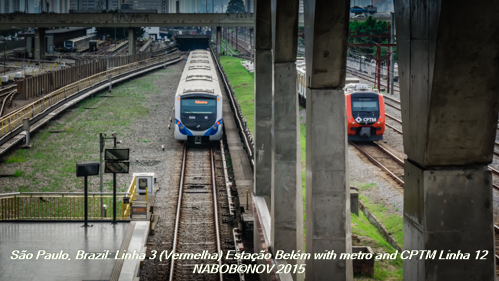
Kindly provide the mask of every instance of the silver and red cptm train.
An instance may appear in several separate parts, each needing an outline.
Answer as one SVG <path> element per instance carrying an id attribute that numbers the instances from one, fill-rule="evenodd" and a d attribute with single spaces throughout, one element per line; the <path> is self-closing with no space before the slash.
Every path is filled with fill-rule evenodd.
<path id="1" fill-rule="evenodd" d="M 371 141 L 382 140 L 385 129 L 385 107 L 383 95 L 369 89 L 367 85 L 359 83 L 359 79 L 353 78 L 346 78 L 345 96 L 346 100 L 347 126 L 348 140 L 361 141 Z M 299 99 L 301 104 L 305 104 L 306 98 L 306 80 L 305 63 L 297 62 L 297 88 Z"/>

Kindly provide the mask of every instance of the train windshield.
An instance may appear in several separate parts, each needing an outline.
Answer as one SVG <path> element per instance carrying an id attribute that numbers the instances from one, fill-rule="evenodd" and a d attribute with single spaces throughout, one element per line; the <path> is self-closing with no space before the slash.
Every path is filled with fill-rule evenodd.
<path id="1" fill-rule="evenodd" d="M 181 115 L 182 123 L 188 128 L 192 130 L 200 131 L 205 130 L 213 126 L 216 121 L 217 113 L 217 101 L 215 98 L 199 97 L 188 97 L 181 99 Z"/>
<path id="2" fill-rule="evenodd" d="M 212 114 L 216 113 L 216 101 L 215 99 L 205 98 L 183 98 L 181 101 L 181 109 L 182 113 L 193 114 Z"/>
<path id="3" fill-rule="evenodd" d="M 361 111 L 368 112 L 379 111 L 379 103 L 377 99 L 375 98 L 353 98 L 352 96 L 352 111 L 357 112 L 363 112 Z"/>
<path id="4" fill-rule="evenodd" d="M 65 46 L 67 47 L 71 47 L 72 45 L 72 41 L 65 41 Z"/>

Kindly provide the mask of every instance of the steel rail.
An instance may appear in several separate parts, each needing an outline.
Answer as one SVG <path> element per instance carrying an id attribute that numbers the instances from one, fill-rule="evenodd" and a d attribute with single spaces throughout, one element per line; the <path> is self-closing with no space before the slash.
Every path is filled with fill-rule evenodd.
<path id="1" fill-rule="evenodd" d="M 399 119 L 393 116 L 386 113 L 385 112 L 385 116 L 391 119 L 396 121 L 401 124 L 402 124 L 402 120 Z"/>
<path id="2" fill-rule="evenodd" d="M 398 104 L 400 104 L 400 101 L 391 97 L 387 95 L 383 95 L 383 97 Z"/>
<path id="3" fill-rule="evenodd" d="M 174 235 L 172 251 L 171 267 L 170 269 L 169 280 L 171 281 L 175 280 L 173 278 L 174 271 L 175 259 L 174 260 L 173 255 L 174 253 L 175 255 L 178 236 L 178 231 L 180 218 L 180 214 L 183 190 L 185 171 L 186 164 L 187 144 L 184 144 L 184 149 L 183 156 L 181 173 L 179 189 L 178 201 L 177 203 L 176 218 L 174 231 Z"/>
<path id="4" fill-rule="evenodd" d="M 385 153 L 388 154 L 392 158 L 399 164 L 402 166 L 404 165 L 404 161 L 388 150 L 376 142 L 373 143 Z"/>
<path id="5" fill-rule="evenodd" d="M 224 147 L 223 140 L 220 140 L 221 153 L 223 165 L 224 175 L 225 184 L 229 206 L 229 213 L 232 217 L 234 214 L 234 204 L 232 201 L 232 197 L 230 196 L 231 192 L 231 190 L 229 184 L 229 176 L 227 170 L 227 165 L 226 160 Z"/>
<path id="6" fill-rule="evenodd" d="M 0 110 L 0 117 L 2 116 L 6 105 L 8 100 L 14 95 L 17 93 L 17 90 L 15 90 L 0 96 L 4 96 L 4 97 Z"/>
<path id="7" fill-rule="evenodd" d="M 364 150 L 357 145 L 351 141 L 348 142 L 353 146 L 371 161 L 381 168 L 396 181 L 403 186 L 404 185 L 404 181 L 400 178 L 397 176 L 385 166 L 377 160 Z M 403 190 L 397 189 L 398 190 L 403 193 Z M 391 152 L 389 155 L 392 156 Z M 398 161 L 396 162 L 400 164 Z M 378 147 L 380 147 L 379 144 Z M 383 150 L 381 151 L 386 151 L 384 150 Z"/>
<path id="8" fill-rule="evenodd" d="M 218 211 L 217 200 L 216 185 L 215 174 L 214 153 L 213 148 L 210 148 L 211 171 L 212 177 L 212 182 L 213 202 L 215 222 L 215 228 L 217 243 L 217 250 L 219 255 L 222 255 L 220 239 L 220 233 L 218 219 Z M 219 275 L 220 281 L 224 280 L 223 279 L 223 274 L 221 270 L 219 271 Z M 219 266 L 220 269 L 222 265 L 221 261 L 221 257 L 218 261 L 220 268 Z M 227 195 L 230 196 L 230 194 Z"/>
<path id="9" fill-rule="evenodd" d="M 399 111 L 401 111 L 401 108 L 400 108 L 396 106 L 385 102 L 385 105 L 389 106 Z M 385 98 L 387 97 L 385 96 L 384 96 Z"/>
<path id="10" fill-rule="evenodd" d="M 179 233 L 180 216 L 184 186 L 185 174 L 187 158 L 187 144 L 184 144 L 184 148 L 180 181 L 176 215 L 172 253 L 171 265 L 169 277 L 170 281 L 174 281 L 175 264 L 175 260 L 172 256 L 176 253 Z M 217 248 L 218 254 L 222 255 L 220 235 L 219 225 L 218 220 L 218 207 L 217 202 L 216 183 L 215 174 L 214 153 L 213 148 L 210 148 L 210 163 L 211 169 L 212 191 L 213 197 L 214 219 Z M 220 281 L 224 280 L 223 279 L 223 273 L 219 270 L 219 275 Z M 222 263 L 220 258 L 218 262 L 221 268 Z"/>
<path id="11" fill-rule="evenodd" d="M 397 133 L 402 134 L 404 133 L 400 130 L 385 122 L 385 125 L 390 128 L 397 132 Z"/>

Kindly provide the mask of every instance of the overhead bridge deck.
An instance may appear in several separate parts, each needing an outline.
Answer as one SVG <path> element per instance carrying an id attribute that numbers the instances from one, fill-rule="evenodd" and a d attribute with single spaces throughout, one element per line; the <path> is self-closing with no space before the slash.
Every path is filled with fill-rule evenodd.
<path id="1" fill-rule="evenodd" d="M 248 13 L 231 14 L 225 13 L 221 14 L 215 13 L 211 14 L 199 13 L 194 14 L 132 13 L 79 13 L 77 14 L 5 14 L 0 16 L 0 29 L 10 29 L 14 26 L 21 28 L 26 28 L 30 27 L 34 28 L 63 27 L 80 27 L 84 26 L 93 27 L 142 27 L 147 26 L 151 27 L 158 26 L 164 27 L 191 26 L 232 26 L 249 27 L 254 25 L 254 14 Z"/>

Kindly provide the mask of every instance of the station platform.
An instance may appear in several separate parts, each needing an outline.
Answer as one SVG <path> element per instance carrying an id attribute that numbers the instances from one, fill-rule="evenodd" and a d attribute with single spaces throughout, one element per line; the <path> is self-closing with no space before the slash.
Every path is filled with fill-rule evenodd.
<path id="1" fill-rule="evenodd" d="M 50 281 L 61 280 L 135 280 L 140 266 L 140 258 L 120 259 L 125 253 L 145 253 L 145 245 L 150 223 L 145 221 L 120 222 L 115 225 L 107 222 L 91 222 L 92 227 L 82 227 L 83 222 L 11 222 L 0 223 L 0 244 L 3 248 L 0 252 L 0 280 L 45 280 Z M 26 255 L 26 259 L 21 259 L 23 250 Z"/>

